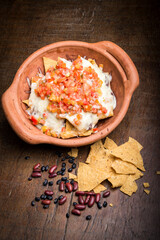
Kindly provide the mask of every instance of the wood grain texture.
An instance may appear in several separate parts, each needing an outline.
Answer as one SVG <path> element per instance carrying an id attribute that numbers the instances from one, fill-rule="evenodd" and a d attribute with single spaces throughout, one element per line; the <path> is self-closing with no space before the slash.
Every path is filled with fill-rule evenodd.
<path id="1" fill-rule="evenodd" d="M 159 70 L 159 57 L 160 53 L 159 42 L 159 18 L 160 10 L 158 1 L 129 1 L 125 0 L 97 1 L 64 1 L 52 1 L 8 0 L 0 2 L 0 72 L 1 76 L 0 83 L 0 90 L 1 94 L 9 87 L 18 68 L 29 55 L 41 47 L 54 42 L 65 40 L 76 40 L 94 42 L 105 40 L 113 41 L 125 50 L 133 60 L 138 70 L 140 77 L 140 85 L 134 94 L 126 117 L 110 136 L 117 144 L 121 144 L 131 136 L 137 139 L 144 147 L 142 153 L 146 170 L 143 178 L 137 181 L 139 187 L 137 193 L 130 198 L 122 193 L 118 189 L 112 190 L 108 203 L 113 203 L 114 207 L 108 207 L 103 210 L 98 210 L 96 206 L 83 212 L 81 217 L 71 216 L 68 220 L 64 215 L 72 209 L 72 204 L 77 198 L 72 194 L 67 194 L 68 198 L 66 204 L 60 207 L 52 204 L 49 210 L 44 210 L 39 202 L 34 208 L 29 205 L 32 200 L 43 192 L 42 179 L 35 179 L 30 182 L 26 181 L 36 161 L 46 165 L 58 164 L 58 170 L 62 164 L 55 153 L 58 149 L 65 154 L 69 149 L 48 145 L 28 145 L 17 137 L 7 122 L 1 108 L 0 123 L 1 142 L 0 167 L 0 239 L 18 240 L 27 239 L 39 239 L 43 240 L 50 239 L 66 240 L 70 239 L 97 240 L 102 239 L 117 240 L 121 239 L 125 240 L 132 239 L 138 240 L 147 239 L 158 239 L 160 234 L 160 177 L 154 173 L 160 169 L 160 150 L 159 146 L 160 140 L 160 123 Z M 80 147 L 80 153 L 77 161 L 85 161 L 90 146 Z M 142 182 L 149 182 L 151 191 L 148 197 L 143 191 Z M 51 188 L 56 196 L 60 195 L 55 184 Z M 87 214 L 92 214 L 92 220 L 88 222 L 85 218 Z M 25 160 L 26 155 L 32 156 L 29 160 Z M 48 175 L 43 174 L 43 179 Z"/>

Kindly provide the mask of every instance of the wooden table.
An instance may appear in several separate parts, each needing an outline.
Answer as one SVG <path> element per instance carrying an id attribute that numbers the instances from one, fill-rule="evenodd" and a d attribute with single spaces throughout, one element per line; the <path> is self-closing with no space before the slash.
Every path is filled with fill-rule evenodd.
<path id="1" fill-rule="evenodd" d="M 107 203 L 113 203 L 113 206 L 99 211 L 96 206 L 83 212 L 81 217 L 70 215 L 69 219 L 65 218 L 66 213 L 71 211 L 73 202 L 77 198 L 72 194 L 67 194 L 67 203 L 60 207 L 52 203 L 49 209 L 44 210 L 39 202 L 33 208 L 30 204 L 35 196 L 39 196 L 45 189 L 42 185 L 42 179 L 35 179 L 30 182 L 26 180 L 31 172 L 34 164 L 38 162 L 45 165 L 58 164 L 58 170 L 61 166 L 61 158 L 57 158 L 56 151 L 60 151 L 65 155 L 69 149 L 48 145 L 31 145 L 24 143 L 13 131 L 6 120 L 1 107 L 0 126 L 1 139 L 0 178 L 0 239 L 19 240 L 27 239 L 31 240 L 70 239 L 96 240 L 103 239 L 115 240 L 146 239 L 158 239 L 160 235 L 160 176 L 154 173 L 160 169 L 160 149 L 159 145 L 160 127 L 159 108 L 160 104 L 159 89 L 159 58 L 160 54 L 159 41 L 159 14 L 158 1 L 129 1 L 125 0 L 105 1 L 101 0 L 97 1 L 54 1 L 50 0 L 42 1 L 18 0 L 12 1 L 6 0 L 0 2 L 1 31 L 0 38 L 0 62 L 0 90 L 1 94 L 9 87 L 18 68 L 29 55 L 41 47 L 54 42 L 65 40 L 76 40 L 94 42 L 105 40 L 113 41 L 124 49 L 133 60 L 139 72 L 140 78 L 140 85 L 134 94 L 127 114 L 122 122 L 109 136 L 119 144 L 125 142 L 131 136 L 138 140 L 144 147 L 142 153 L 146 170 L 143 178 L 138 180 L 138 192 L 131 197 L 126 196 L 117 189 L 112 190 Z M 79 156 L 76 162 L 85 161 L 89 150 L 89 146 L 79 148 Z M 150 182 L 150 196 L 143 192 L 143 182 Z M 60 195 L 54 180 L 53 190 L 56 196 Z M 85 217 L 89 214 L 93 215 L 91 221 L 86 221 Z M 44 173 L 43 180 L 48 174 Z M 24 159 L 29 155 L 30 159 Z"/>

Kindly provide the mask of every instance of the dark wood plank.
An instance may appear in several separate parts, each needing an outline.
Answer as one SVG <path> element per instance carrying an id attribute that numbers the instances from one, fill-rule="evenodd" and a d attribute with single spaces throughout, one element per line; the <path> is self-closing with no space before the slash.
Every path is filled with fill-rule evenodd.
<path id="1" fill-rule="evenodd" d="M 136 64 L 140 77 L 140 85 L 134 94 L 128 111 L 122 123 L 109 136 L 119 144 L 127 140 L 129 136 L 136 138 L 144 147 L 142 153 L 144 160 L 146 171 L 143 178 L 137 181 L 139 189 L 136 194 L 130 198 L 121 193 L 118 189 L 112 190 L 108 203 L 113 203 L 114 207 L 108 207 L 104 210 L 97 210 L 96 206 L 83 212 L 81 217 L 76 217 L 72 215 L 67 220 L 65 214 L 72 209 L 72 203 L 77 200 L 74 194 L 67 194 L 68 198 L 66 204 L 60 207 L 52 204 L 49 210 L 45 210 L 38 204 L 34 208 L 29 205 L 36 195 L 40 195 L 44 190 L 41 179 L 36 179 L 30 182 L 26 181 L 36 161 L 44 165 L 57 163 L 60 170 L 61 160 L 54 154 L 58 150 L 65 154 L 69 149 L 46 145 L 28 145 L 18 138 L 7 122 L 1 108 L 0 125 L 1 140 L 0 144 L 1 148 L 0 161 L 1 166 L 0 171 L 0 239 L 61 239 L 65 240 L 72 239 L 94 240 L 103 239 L 137 239 L 158 239 L 160 232 L 160 192 L 159 188 L 160 180 L 159 176 L 155 174 L 155 170 L 160 170 L 160 163 L 159 159 L 160 153 L 159 143 L 160 129 L 159 107 L 160 103 L 159 90 L 159 57 L 160 53 L 159 42 L 159 1 L 137 1 L 117 0 L 106 1 L 102 0 L 84 1 L 52 1 L 8 0 L 0 2 L 0 17 L 1 21 L 0 28 L 0 71 L 1 75 L 0 84 L 0 90 L 1 94 L 9 87 L 18 68 L 25 59 L 33 52 L 41 47 L 56 41 L 75 40 L 94 42 L 108 40 L 115 42 L 126 51 Z M 85 161 L 90 146 L 80 147 L 80 153 L 77 161 Z M 149 182 L 151 191 L 148 197 L 143 191 L 142 182 Z M 57 185 L 49 188 L 54 189 L 54 196 L 58 196 Z M 90 223 L 84 219 L 89 214 L 93 215 Z M 29 160 L 25 160 L 26 155 L 32 156 Z M 43 174 L 43 179 L 48 175 Z"/>

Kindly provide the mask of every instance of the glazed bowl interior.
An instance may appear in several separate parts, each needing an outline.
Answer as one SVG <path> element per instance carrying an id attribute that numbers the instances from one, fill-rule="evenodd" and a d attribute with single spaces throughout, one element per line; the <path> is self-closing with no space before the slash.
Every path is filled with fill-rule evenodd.
<path id="1" fill-rule="evenodd" d="M 71 47 L 65 46 L 67 47 L 60 47 L 52 49 L 49 50 L 44 53 L 41 54 L 32 60 L 26 67 L 21 75 L 17 90 L 19 91 L 17 93 L 19 105 L 22 111 L 22 114 L 25 114 L 26 118 L 26 121 L 28 121 L 28 124 L 32 125 L 31 121 L 27 118 L 27 115 L 25 111 L 26 109 L 25 103 L 24 105 L 21 101 L 29 98 L 29 87 L 27 82 L 26 79 L 28 76 L 31 80 L 31 77 L 36 75 L 39 66 L 42 71 L 44 74 L 44 67 L 42 58 L 45 56 L 46 57 L 57 60 L 58 57 L 62 57 L 66 59 L 71 61 L 76 59 L 79 54 L 83 57 L 95 59 L 97 64 L 101 64 L 102 62 L 104 69 L 103 67 L 104 72 L 109 72 L 112 76 L 111 87 L 116 97 L 117 105 L 114 111 L 114 116 L 104 120 L 102 120 L 98 122 L 98 126 L 99 130 L 102 130 L 107 127 L 110 123 L 114 122 L 114 120 L 117 116 L 120 111 L 123 104 L 124 98 L 124 84 L 123 79 L 121 74 L 111 60 L 107 58 L 103 54 L 96 51 L 92 49 L 88 49 L 87 47 Z M 40 130 L 35 127 L 34 126 L 34 131 L 38 134 L 43 134 Z M 83 138 L 89 138 L 90 136 L 86 137 Z M 66 141 L 68 140 L 64 140 L 62 141 Z"/>

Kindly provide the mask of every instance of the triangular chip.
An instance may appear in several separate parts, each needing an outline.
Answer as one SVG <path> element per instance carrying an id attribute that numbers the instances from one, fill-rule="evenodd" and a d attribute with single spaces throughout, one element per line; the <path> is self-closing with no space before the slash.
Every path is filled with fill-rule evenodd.
<path id="1" fill-rule="evenodd" d="M 77 176 L 71 173 L 69 173 L 69 179 L 74 179 L 74 181 L 77 177 Z"/>
<path id="2" fill-rule="evenodd" d="M 121 191 L 126 194 L 130 196 L 135 192 L 137 191 L 138 187 L 135 181 L 134 182 L 132 176 L 129 176 L 125 182 L 120 189 L 120 191 Z"/>
<path id="3" fill-rule="evenodd" d="M 147 182 L 145 182 L 144 181 L 143 186 L 146 188 L 150 187 L 149 183 Z"/>
<path id="4" fill-rule="evenodd" d="M 92 160 L 94 161 L 98 156 L 97 152 L 98 153 L 100 152 L 104 152 L 104 148 L 101 140 L 98 141 L 91 145 L 90 152 L 86 161 L 86 163 L 90 163 L 91 159 Z"/>
<path id="5" fill-rule="evenodd" d="M 104 146 L 106 149 L 111 150 L 117 147 L 117 144 L 111 139 L 107 137 L 105 141 Z"/>
<path id="6" fill-rule="evenodd" d="M 50 67 L 51 67 L 55 68 L 57 64 L 57 61 L 54 60 L 49 58 L 43 57 L 43 61 L 45 70 L 46 73 Z"/>
<path id="7" fill-rule="evenodd" d="M 98 185 L 92 190 L 96 193 L 100 193 L 101 191 L 105 191 L 107 188 L 101 184 Z"/>
<path id="8" fill-rule="evenodd" d="M 144 189 L 144 192 L 149 195 L 150 194 L 150 190 L 146 189 Z"/>
<path id="9" fill-rule="evenodd" d="M 78 148 L 71 148 L 71 151 L 69 152 L 68 153 L 69 156 L 74 157 L 76 158 L 78 155 Z"/>
<path id="10" fill-rule="evenodd" d="M 136 149 L 135 145 L 130 142 L 127 142 L 122 145 L 112 150 L 110 150 L 110 153 L 114 156 L 118 158 L 119 158 L 124 161 L 129 162 L 135 165 L 135 166 L 143 171 L 145 171 L 143 164 L 143 160 L 141 155 L 138 149 L 138 146 Z"/>
<path id="11" fill-rule="evenodd" d="M 119 187 L 123 185 L 126 181 L 128 177 L 128 175 L 118 174 L 117 174 L 113 171 L 111 175 L 110 173 L 110 178 L 109 176 L 108 181 L 112 184 L 112 188 Z"/>
<path id="12" fill-rule="evenodd" d="M 91 191 L 93 189 L 104 180 L 108 177 L 106 173 L 91 167 L 88 165 L 84 163 L 80 162 L 79 164 L 78 173 L 78 189 L 81 191 Z"/>
<path id="13" fill-rule="evenodd" d="M 28 106 L 29 106 L 29 99 L 25 100 L 21 101 Z"/>
<path id="14" fill-rule="evenodd" d="M 137 141 L 131 137 L 130 136 L 128 142 L 132 143 L 133 145 L 134 143 L 140 152 L 143 148 L 143 146 Z"/>
<path id="15" fill-rule="evenodd" d="M 125 162 L 119 159 L 115 159 L 115 161 L 113 161 L 112 165 L 111 165 L 113 169 L 114 169 L 116 173 L 121 174 L 135 174 L 137 172 L 137 168 L 132 164 L 127 162 Z"/>

